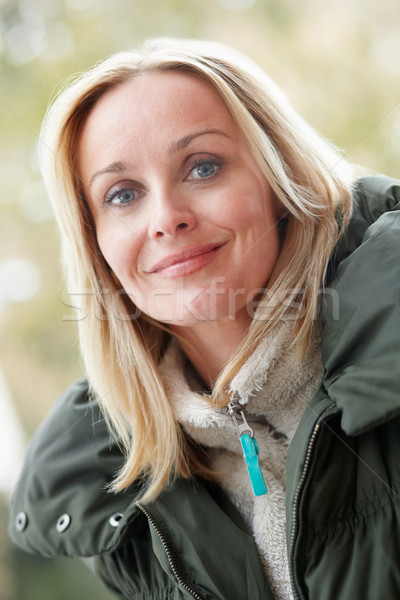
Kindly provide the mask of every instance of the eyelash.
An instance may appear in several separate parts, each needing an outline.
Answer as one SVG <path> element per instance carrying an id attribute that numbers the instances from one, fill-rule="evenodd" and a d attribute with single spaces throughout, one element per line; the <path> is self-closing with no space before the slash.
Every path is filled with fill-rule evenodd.
<path id="1" fill-rule="evenodd" d="M 210 164 L 215 167 L 215 171 L 210 175 L 203 178 L 199 177 L 198 180 L 203 180 L 207 181 L 216 176 L 220 170 L 223 165 L 222 160 L 214 158 L 200 158 L 190 165 L 189 172 L 189 176 L 193 170 L 200 166 Z M 198 178 L 193 178 L 196 179 Z"/>
<path id="2" fill-rule="evenodd" d="M 195 180 L 200 181 L 207 181 L 215 177 L 219 172 L 223 165 L 223 161 L 219 159 L 213 159 L 201 158 L 192 163 L 189 168 L 189 174 L 186 179 L 193 181 Z M 136 196 L 130 201 L 125 203 L 115 204 L 115 206 L 121 207 L 130 205 L 136 200 L 138 195 L 140 195 L 140 191 L 136 190 L 131 184 L 125 185 L 120 183 L 120 185 L 111 189 L 105 196 L 104 202 L 109 205 L 113 205 L 113 201 L 118 194 L 128 191 L 128 192 L 133 191 Z M 206 177 L 190 178 L 190 175 L 197 167 L 208 164 L 212 164 L 215 169 L 213 173 Z"/>
<path id="3" fill-rule="evenodd" d="M 129 191 L 133 191 L 135 195 L 139 195 L 139 192 L 135 189 L 133 185 L 128 184 L 124 185 L 125 184 L 120 184 L 120 185 L 111 189 L 105 196 L 104 202 L 107 204 L 112 205 L 114 200 L 117 195 L 123 192 Z M 116 204 L 116 206 L 122 206 L 131 204 L 136 198 L 130 202 L 123 204 Z"/>

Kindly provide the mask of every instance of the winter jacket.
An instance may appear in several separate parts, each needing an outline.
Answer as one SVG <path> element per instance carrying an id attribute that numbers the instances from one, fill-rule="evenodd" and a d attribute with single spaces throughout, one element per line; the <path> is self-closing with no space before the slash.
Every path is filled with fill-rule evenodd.
<path id="1" fill-rule="evenodd" d="M 330 280 L 322 300 L 324 374 L 320 387 L 303 416 L 289 448 L 287 464 L 287 531 L 289 559 L 294 597 L 304 600 L 395 600 L 400 595 L 400 182 L 382 177 L 360 179 L 354 191 L 355 210 L 353 218 L 335 252 L 330 265 Z M 197 479 L 172 481 L 154 503 L 143 505 L 137 500 L 145 481 L 137 481 L 122 493 L 110 494 L 106 488 L 124 459 L 109 434 L 95 399 L 90 396 L 86 380 L 79 381 L 62 396 L 33 438 L 11 509 L 10 534 L 14 542 L 26 550 L 46 555 L 95 556 L 99 575 L 119 598 L 143 600 L 273 600 L 254 542 L 236 509 L 217 485 Z"/>

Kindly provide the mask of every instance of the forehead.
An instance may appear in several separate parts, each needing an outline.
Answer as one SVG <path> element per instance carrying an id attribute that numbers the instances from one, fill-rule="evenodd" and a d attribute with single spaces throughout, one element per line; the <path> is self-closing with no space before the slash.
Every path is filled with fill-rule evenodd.
<path id="1" fill-rule="evenodd" d="M 111 132 L 123 134 L 129 126 L 131 133 L 133 127 L 138 133 L 143 132 L 149 133 L 153 129 L 161 136 L 160 125 L 166 131 L 173 129 L 187 129 L 194 125 L 211 124 L 218 126 L 235 127 L 232 117 L 220 95 L 210 84 L 191 74 L 185 74 L 172 71 L 163 72 L 156 71 L 140 74 L 106 92 L 95 104 L 86 120 L 83 133 L 85 138 L 92 131 L 107 130 Z"/>

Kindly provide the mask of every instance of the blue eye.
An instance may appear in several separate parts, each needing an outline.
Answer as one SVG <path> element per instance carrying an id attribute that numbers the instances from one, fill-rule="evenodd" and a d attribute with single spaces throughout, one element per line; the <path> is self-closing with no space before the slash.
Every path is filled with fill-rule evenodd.
<path id="1" fill-rule="evenodd" d="M 123 187 L 116 190 L 111 190 L 107 195 L 105 199 L 106 203 L 120 206 L 132 203 L 136 198 L 136 191 L 132 188 L 127 187 Z"/>
<path id="2" fill-rule="evenodd" d="M 202 161 L 195 165 L 190 171 L 191 179 L 205 179 L 214 175 L 218 169 L 219 165 L 212 161 Z"/>

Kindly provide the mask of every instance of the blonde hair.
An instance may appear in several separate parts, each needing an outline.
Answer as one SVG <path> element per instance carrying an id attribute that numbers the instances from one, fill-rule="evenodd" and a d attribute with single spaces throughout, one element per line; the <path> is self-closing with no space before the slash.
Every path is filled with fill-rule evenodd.
<path id="1" fill-rule="evenodd" d="M 217 90 L 247 140 L 284 216 L 285 228 L 280 255 L 265 292 L 258 305 L 246 338 L 215 384 L 211 400 L 217 408 L 225 405 L 228 384 L 263 337 L 286 312 L 289 300 L 295 297 L 300 309 L 294 330 L 293 345 L 301 353 L 307 345 L 319 307 L 319 298 L 329 258 L 340 234 L 340 226 L 349 220 L 351 209 L 350 171 L 346 162 L 293 111 L 280 91 L 263 71 L 243 55 L 220 44 L 190 40 L 157 39 L 149 41 L 138 51 L 117 53 L 76 78 L 62 90 L 48 111 L 42 128 L 40 157 L 42 173 L 61 229 L 64 259 L 70 291 L 82 294 L 81 315 L 79 326 L 81 349 L 89 380 L 107 419 L 124 449 L 126 461 L 113 483 L 114 490 L 123 489 L 139 477 L 146 476 L 146 490 L 142 500 L 151 500 L 160 493 L 171 475 L 211 477 L 212 473 L 196 448 L 183 434 L 175 419 L 158 371 L 159 362 L 170 336 L 165 329 L 144 315 L 131 316 L 135 307 L 121 291 L 98 247 L 92 218 L 82 196 L 75 155 L 80 130 L 89 112 L 103 94 L 140 73 L 151 71 L 176 71 L 197 76 Z"/>

